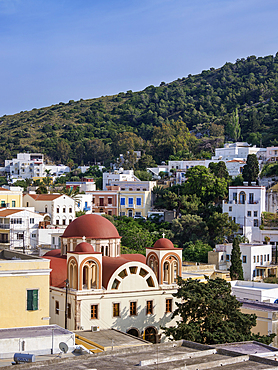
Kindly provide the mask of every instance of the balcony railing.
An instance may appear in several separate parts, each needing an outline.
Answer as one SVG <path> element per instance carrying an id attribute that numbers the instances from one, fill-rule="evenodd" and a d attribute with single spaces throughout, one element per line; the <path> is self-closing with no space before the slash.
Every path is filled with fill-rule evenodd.
<path id="1" fill-rule="evenodd" d="M 10 229 L 10 224 L 0 224 L 0 229 Z"/>

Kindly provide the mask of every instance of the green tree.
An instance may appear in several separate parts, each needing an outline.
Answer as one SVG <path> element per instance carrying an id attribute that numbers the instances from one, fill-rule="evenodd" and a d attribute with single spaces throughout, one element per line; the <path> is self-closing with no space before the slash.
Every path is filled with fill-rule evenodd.
<path id="1" fill-rule="evenodd" d="M 230 276 L 232 280 L 244 280 L 243 277 L 243 271 L 242 264 L 240 247 L 240 243 L 239 238 L 235 237 L 233 243 L 231 254 L 231 265 L 229 271 L 230 269 Z"/>
<path id="2" fill-rule="evenodd" d="M 187 180 L 184 184 L 185 194 L 196 194 L 200 199 L 202 203 L 206 204 L 217 201 L 221 198 L 224 198 L 227 193 L 228 183 L 225 178 L 219 178 L 214 175 L 209 169 L 204 166 L 195 166 L 195 167 L 188 169 L 186 173 Z"/>
<path id="3" fill-rule="evenodd" d="M 209 236 L 209 243 L 214 246 L 215 244 L 219 243 L 223 243 L 225 239 L 237 232 L 239 228 L 239 225 L 234 222 L 234 221 L 230 219 L 228 213 L 225 213 L 213 212 L 207 219 L 206 223 L 208 228 Z"/>
<path id="4" fill-rule="evenodd" d="M 214 175 L 218 178 L 224 178 L 228 181 L 230 178 L 229 173 L 226 166 L 225 162 L 221 161 L 217 163 L 212 162 L 209 164 L 209 168 Z"/>
<path id="5" fill-rule="evenodd" d="M 176 317 L 180 318 L 176 325 L 168 328 L 163 328 L 166 335 L 175 340 L 186 339 L 192 341 L 210 345 L 213 344 L 237 342 L 255 340 L 270 344 L 275 336 L 275 333 L 268 336 L 263 336 L 252 334 L 251 330 L 256 324 L 256 314 L 245 314 L 240 311 L 241 304 L 231 292 L 231 287 L 229 282 L 219 278 L 212 280 L 207 279 L 206 284 L 194 279 L 184 280 L 178 276 L 178 281 L 179 287 L 177 293 L 172 295 L 180 299 L 176 309 L 173 313 L 172 318 Z"/>
<path id="6" fill-rule="evenodd" d="M 136 170 L 138 171 L 134 171 L 136 172 L 134 173 L 136 177 L 137 177 L 142 181 L 151 181 L 152 179 L 152 175 L 148 172 L 145 170 Z"/>
<path id="7" fill-rule="evenodd" d="M 227 126 L 227 130 L 230 137 L 236 141 L 240 138 L 241 132 L 241 128 L 239 122 L 238 110 L 236 107 L 236 109 L 232 114 L 232 116 Z"/>
<path id="8" fill-rule="evenodd" d="M 195 242 L 198 240 L 204 241 L 204 242 L 208 240 L 208 228 L 205 222 L 200 216 L 196 215 L 187 214 L 180 217 L 180 218 L 173 220 L 172 225 L 172 231 L 175 236 L 175 240 L 181 248 L 185 244 L 183 243 L 190 241 Z"/>
<path id="9" fill-rule="evenodd" d="M 212 247 L 209 245 L 200 241 L 201 240 L 197 240 L 194 244 L 193 242 L 188 242 L 184 244 L 183 249 L 183 259 L 186 261 L 191 261 L 196 262 L 207 263 L 208 261 L 208 251 L 212 251 Z"/>
<path id="10" fill-rule="evenodd" d="M 256 182 L 258 178 L 259 172 L 259 165 L 258 160 L 256 154 L 249 154 L 247 158 L 246 164 L 243 168 L 242 176 L 243 176 L 244 181 L 248 181 L 248 184 L 251 185 L 251 182 Z"/>

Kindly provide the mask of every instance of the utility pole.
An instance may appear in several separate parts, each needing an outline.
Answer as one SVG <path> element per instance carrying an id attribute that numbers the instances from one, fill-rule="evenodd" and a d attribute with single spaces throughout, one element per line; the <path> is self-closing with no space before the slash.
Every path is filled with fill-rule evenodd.
<path id="1" fill-rule="evenodd" d="M 24 229 L 23 231 L 23 252 L 25 255 L 25 247 L 24 234 Z"/>
<path id="2" fill-rule="evenodd" d="M 66 289 L 65 302 L 65 329 L 67 329 L 67 325 L 68 313 L 68 293 L 69 281 L 67 278 L 65 281 L 66 286 L 65 284 Z"/>

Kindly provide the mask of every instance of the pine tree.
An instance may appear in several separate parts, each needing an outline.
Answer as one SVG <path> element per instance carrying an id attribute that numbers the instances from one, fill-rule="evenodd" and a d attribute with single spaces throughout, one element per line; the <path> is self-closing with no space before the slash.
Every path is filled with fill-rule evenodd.
<path id="1" fill-rule="evenodd" d="M 176 340 L 185 339 L 205 344 L 213 344 L 237 342 L 254 340 L 269 344 L 273 341 L 275 334 L 261 336 L 260 334 L 254 334 L 250 331 L 256 324 L 256 314 L 245 314 L 240 311 L 241 304 L 231 292 L 231 287 L 230 283 L 222 279 L 218 278 L 214 280 L 206 277 L 206 283 L 191 279 L 185 280 L 179 277 L 178 280 L 179 287 L 177 293 L 172 294 L 181 300 L 176 303 L 177 307 L 172 316 L 177 318 L 177 322 L 176 326 L 168 327 L 163 328 L 166 335 Z"/>
<path id="2" fill-rule="evenodd" d="M 243 277 L 243 272 L 240 247 L 239 242 L 240 244 L 240 242 L 238 237 L 235 237 L 233 243 L 233 245 L 231 255 L 231 261 L 230 272 L 230 276 L 232 280 L 244 280 Z"/>
<path id="3" fill-rule="evenodd" d="M 246 164 L 243 168 L 243 172 L 242 173 L 244 180 L 244 181 L 248 181 L 248 184 L 251 185 L 251 182 L 256 182 L 259 174 L 259 165 L 258 160 L 256 154 L 249 154 L 247 158 Z"/>

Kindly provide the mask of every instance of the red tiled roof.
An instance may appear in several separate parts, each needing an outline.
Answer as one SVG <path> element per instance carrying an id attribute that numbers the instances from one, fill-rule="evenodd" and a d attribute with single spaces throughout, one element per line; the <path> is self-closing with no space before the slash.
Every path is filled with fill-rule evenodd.
<path id="1" fill-rule="evenodd" d="M 45 255 L 42 257 L 50 260 L 50 267 L 52 270 L 50 274 L 50 286 L 61 287 L 65 287 L 65 281 L 67 278 L 67 257 L 65 256 L 50 256 Z"/>
<path id="2" fill-rule="evenodd" d="M 51 201 L 58 198 L 62 196 L 64 194 L 25 194 L 27 195 L 23 195 L 25 196 L 29 195 L 31 197 L 36 201 Z"/>
<path id="3" fill-rule="evenodd" d="M 6 189 L 2 187 L 0 187 L 0 191 L 6 191 L 10 192 L 10 190 L 8 189 Z"/>
<path id="4" fill-rule="evenodd" d="M 19 212 L 23 211 L 22 209 L 18 210 L 7 209 L 1 210 L 0 208 L 0 217 L 4 217 L 12 215 Z"/>
<path id="5" fill-rule="evenodd" d="M 109 220 L 99 215 L 93 214 L 87 214 L 81 216 L 77 218 L 69 224 L 64 233 L 61 237 L 68 238 L 81 238 L 84 236 L 88 238 L 97 239 L 116 239 L 120 237 L 116 228 Z"/>

